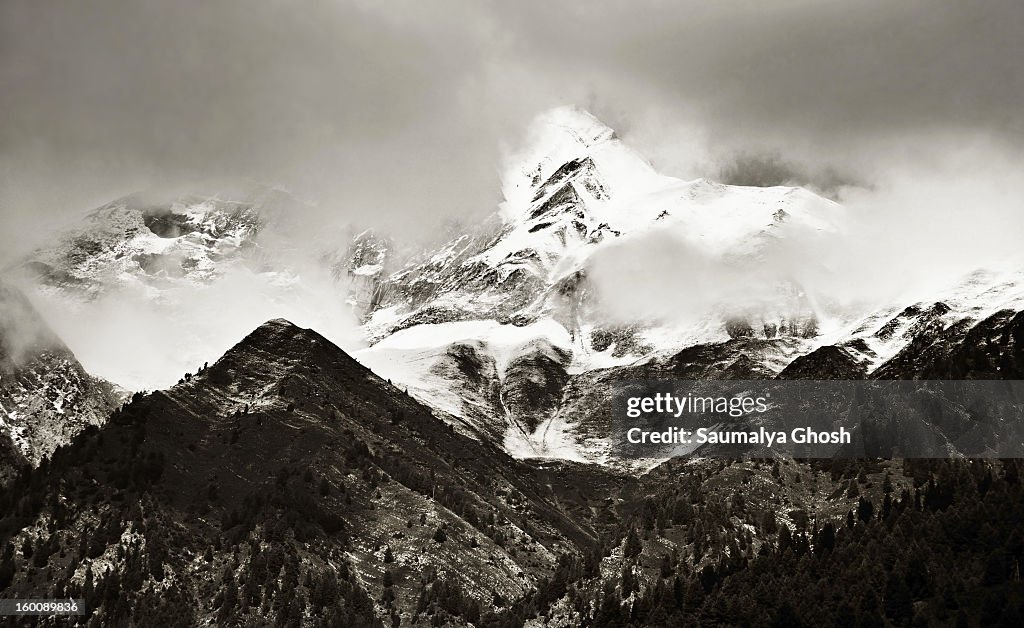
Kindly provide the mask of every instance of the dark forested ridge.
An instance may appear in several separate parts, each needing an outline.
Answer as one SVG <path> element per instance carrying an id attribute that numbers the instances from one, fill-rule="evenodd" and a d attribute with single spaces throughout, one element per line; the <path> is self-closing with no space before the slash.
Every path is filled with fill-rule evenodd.
<path id="1" fill-rule="evenodd" d="M 509 626 L 848 625 L 852 626 L 1019 625 L 1024 601 L 1019 569 L 1024 555 L 1024 468 L 1019 461 L 751 461 L 671 460 L 636 479 L 583 463 L 515 461 L 497 448 L 467 437 L 318 335 L 282 320 L 261 326 L 219 360 L 166 391 L 137 395 L 100 427 L 90 427 L 34 470 L 24 469 L 0 492 L 0 596 L 85 598 L 90 614 L 77 620 L 82 625 L 367 626 Z M 63 618 L 39 620 L 40 624 L 75 623 Z"/>
<path id="2" fill-rule="evenodd" d="M 564 512 L 537 472 L 494 448 L 455 433 L 450 426 L 315 333 L 279 320 L 260 327 L 217 362 L 168 390 L 134 397 L 101 428 L 91 427 L 35 470 L 24 470 L 0 494 L 0 588 L 4 597 L 85 597 L 92 625 L 188 625 L 212 619 L 219 625 L 367 625 L 433 618 L 442 624 L 500 620 L 556 566 L 560 554 L 577 554 L 594 543 L 595 532 Z"/>
<path id="3" fill-rule="evenodd" d="M 1024 604 L 1021 565 L 1024 560 L 1024 488 L 1021 462 L 907 461 L 896 464 L 864 461 L 777 465 L 771 472 L 790 485 L 815 481 L 838 488 L 816 515 L 802 510 L 772 513 L 742 496 L 751 492 L 740 485 L 728 494 L 689 487 L 647 495 L 639 517 L 632 520 L 624 546 L 623 576 L 618 587 L 607 586 L 592 602 L 597 609 L 579 623 L 597 626 L 735 625 L 740 626 L 902 626 L 955 625 L 960 626 L 1021 625 Z M 676 535 L 681 523 L 686 544 L 665 548 L 664 541 Z M 833 506 L 852 500 L 852 507 L 842 516 Z"/>

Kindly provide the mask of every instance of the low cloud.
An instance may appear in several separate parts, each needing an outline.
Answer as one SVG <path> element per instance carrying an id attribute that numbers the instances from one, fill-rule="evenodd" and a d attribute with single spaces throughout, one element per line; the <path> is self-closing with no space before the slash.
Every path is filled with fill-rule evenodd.
<path id="1" fill-rule="evenodd" d="M 302 327 L 312 328 L 343 348 L 353 350 L 362 344 L 355 317 L 345 302 L 346 287 L 320 265 L 292 263 L 290 272 L 262 273 L 244 265 L 232 266 L 220 277 L 205 285 L 182 285 L 166 289 L 155 299 L 142 288 L 125 287 L 109 291 L 93 301 L 69 303 L 69 298 L 43 289 L 32 292 L 38 309 L 89 372 L 132 390 L 157 389 L 172 385 L 187 372 L 195 373 L 206 361 L 211 363 L 259 325 L 273 318 L 283 317 Z"/>
<path id="2" fill-rule="evenodd" d="M 529 118 L 547 107 L 571 103 L 590 107 L 666 174 L 688 178 L 717 175 L 737 155 L 773 155 L 796 168 L 797 181 L 830 193 L 829 167 L 842 179 L 872 184 L 892 170 L 983 135 L 1019 152 L 1024 125 L 1024 82 L 1017 66 L 1024 53 L 1024 5 L 1014 0 L 969 3 L 791 0 L 760 3 L 570 2 L 369 2 L 358 0 L 294 5 L 272 1 L 180 3 L 155 0 L 100 0 L 80 4 L 48 0 L 10 0 L 0 5 L 0 100 L 6 121 L 0 128 L 0 245 L 17 247 L 53 223 L 126 194 L 155 187 L 218 187 L 249 181 L 283 184 L 315 204 L 319 221 L 363 221 L 416 237 L 443 215 L 477 216 L 498 206 L 500 167 L 497 145 L 516 141 Z M 746 161 L 733 176 L 748 181 L 757 162 Z"/>
<path id="3" fill-rule="evenodd" d="M 1018 243 L 1024 224 L 1020 195 L 1024 187 L 1024 162 L 982 141 L 932 161 L 894 171 L 872 188 L 844 187 L 845 220 L 836 233 L 799 232 L 789 222 L 776 229 L 781 237 L 754 257 L 711 254 L 693 246 L 684 234 L 662 231 L 623 240 L 594 259 L 591 276 L 604 309 L 621 321 L 654 319 L 699 323 L 710 318 L 719 320 L 730 313 L 784 315 L 799 300 L 825 320 L 842 325 L 883 306 L 908 305 L 920 299 L 948 298 L 951 289 L 976 269 L 1019 270 L 1024 267 L 1024 252 Z M 780 178 L 792 174 L 783 170 L 757 171 L 753 174 Z M 799 294 L 785 292 L 785 285 L 797 286 Z"/>
<path id="4" fill-rule="evenodd" d="M 0 371 L 6 372 L 34 357 L 41 351 L 61 345 L 55 335 L 22 292 L 10 285 L 0 282 Z"/>
<path id="5" fill-rule="evenodd" d="M 785 186 L 798 186 L 807 188 L 834 200 L 842 200 L 843 189 L 853 187 L 866 187 L 855 179 L 841 174 L 830 166 L 816 171 L 787 160 L 777 153 L 759 154 L 741 153 L 733 156 L 723 164 L 712 178 L 722 183 L 733 185 L 762 187 Z"/>

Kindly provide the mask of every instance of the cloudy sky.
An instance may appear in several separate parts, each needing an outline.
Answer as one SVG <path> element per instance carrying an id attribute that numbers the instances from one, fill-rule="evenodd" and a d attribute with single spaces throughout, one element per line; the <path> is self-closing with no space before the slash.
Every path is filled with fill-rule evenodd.
<path id="1" fill-rule="evenodd" d="M 514 145 L 529 117 L 546 107 L 576 102 L 603 119 L 665 172 L 682 177 L 719 174 L 735 181 L 790 178 L 825 189 L 839 181 L 877 187 L 894 171 L 945 180 L 954 172 L 999 170 L 998 180 L 1013 186 L 1024 133 L 1024 4 L 1016 0 L 813 0 L 650 2 L 460 2 L 137 0 L 1 0 L 0 10 L 0 232 L 6 245 L 27 240 L 26 231 L 137 190 L 209 189 L 248 180 L 284 184 L 331 215 L 416 229 L 444 214 L 467 215 L 496 206 L 502 149 Z"/>

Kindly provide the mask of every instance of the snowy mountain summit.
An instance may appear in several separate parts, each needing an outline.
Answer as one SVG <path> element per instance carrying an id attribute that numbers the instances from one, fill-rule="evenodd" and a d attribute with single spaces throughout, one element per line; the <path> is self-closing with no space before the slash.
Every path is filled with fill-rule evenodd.
<path id="1" fill-rule="evenodd" d="M 505 202 L 480 232 L 460 236 L 423 259 L 386 278 L 366 326 L 373 341 L 395 331 L 418 324 L 490 319 L 522 325 L 550 316 L 575 336 L 593 322 L 584 310 L 589 304 L 587 279 L 593 257 L 612 247 L 645 246 L 647 237 L 666 233 L 697 255 L 723 259 L 755 256 L 784 230 L 815 232 L 836 230 L 843 221 L 843 207 L 799 187 L 751 188 L 716 184 L 704 179 L 685 181 L 658 174 L 647 161 L 617 138 L 614 132 L 584 110 L 560 107 L 541 116 L 532 126 L 529 145 L 515 157 L 504 179 Z"/>
<path id="2" fill-rule="evenodd" d="M 546 112 L 533 123 L 526 146 L 513 157 L 503 182 L 505 202 L 480 230 L 460 236 L 374 285 L 375 300 L 365 313 L 366 334 L 373 346 L 359 356 L 376 371 L 406 385 L 411 393 L 465 421 L 468 428 L 503 440 L 512 451 L 521 448 L 509 439 L 532 441 L 561 401 L 561 389 L 572 374 L 651 359 L 692 344 L 749 335 L 781 336 L 789 340 L 782 352 L 794 351 L 817 333 L 813 305 L 802 292 L 795 276 L 772 276 L 771 300 L 738 309 L 710 298 L 697 319 L 684 321 L 656 314 L 631 317 L 615 313 L 611 306 L 620 287 L 603 271 L 621 257 L 637 262 L 637 273 L 661 273 L 656 260 L 651 260 L 652 241 L 667 240 L 671 248 L 703 263 L 739 270 L 756 267 L 763 256 L 785 239 L 814 237 L 841 229 L 845 214 L 842 206 L 797 187 L 756 188 L 724 185 L 701 179 L 686 181 L 662 175 L 604 124 L 582 109 L 567 107 Z M 552 447 L 525 445 L 524 456 L 552 451 Z M 628 285 L 645 277 L 618 277 Z"/>
<path id="3" fill-rule="evenodd" d="M 392 274 L 378 276 L 363 320 L 370 347 L 357 355 L 361 361 L 448 417 L 464 433 L 499 443 L 514 456 L 558 458 L 621 465 L 606 416 L 616 382 L 640 379 L 870 378 L 948 377 L 927 365 L 960 364 L 961 354 L 986 354 L 969 368 L 986 375 L 1014 372 L 1020 359 L 987 353 L 977 339 L 1016 334 L 1024 304 L 1021 271 L 977 271 L 915 301 L 849 306 L 827 290 L 843 283 L 823 253 L 852 236 L 846 208 L 800 187 L 743 187 L 663 176 L 591 114 L 576 108 L 558 108 L 537 118 L 525 147 L 513 157 L 503 182 L 505 202 L 478 231 L 462 235 Z"/>

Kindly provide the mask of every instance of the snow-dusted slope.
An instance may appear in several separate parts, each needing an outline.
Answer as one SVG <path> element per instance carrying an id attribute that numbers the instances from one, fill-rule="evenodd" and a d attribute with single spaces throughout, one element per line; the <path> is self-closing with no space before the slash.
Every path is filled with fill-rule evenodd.
<path id="1" fill-rule="evenodd" d="M 36 465 L 60 446 L 67 443 L 87 425 L 97 425 L 103 423 L 118 401 L 118 396 L 109 384 L 86 373 L 75 357 L 42 321 L 38 314 L 19 291 L 0 283 L 0 439 L 14 446 L 9 448 L 0 443 L 0 449 L 14 452 L 16 460 L 5 460 L 6 456 L 0 455 L 0 484 L 11 466 L 24 462 Z"/>
<path id="2" fill-rule="evenodd" d="M 978 270 L 959 278 L 951 278 L 948 286 L 930 289 L 912 302 L 881 308 L 858 320 L 818 339 L 820 345 L 840 345 L 859 361 L 870 372 L 883 365 L 916 339 L 936 335 L 955 327 L 968 328 L 1002 311 L 1024 312 L 1024 271 L 1008 268 Z"/>
<path id="3" fill-rule="evenodd" d="M 88 215 L 84 222 L 65 232 L 52 246 L 39 250 L 24 262 L 24 269 L 36 275 L 47 285 L 92 299 L 110 288 L 131 288 L 154 297 L 167 287 L 184 282 L 204 282 L 219 274 L 249 246 L 262 225 L 258 211 L 248 204 L 211 198 L 181 198 L 164 205 L 154 206 L 132 196 L 105 205 Z"/>

